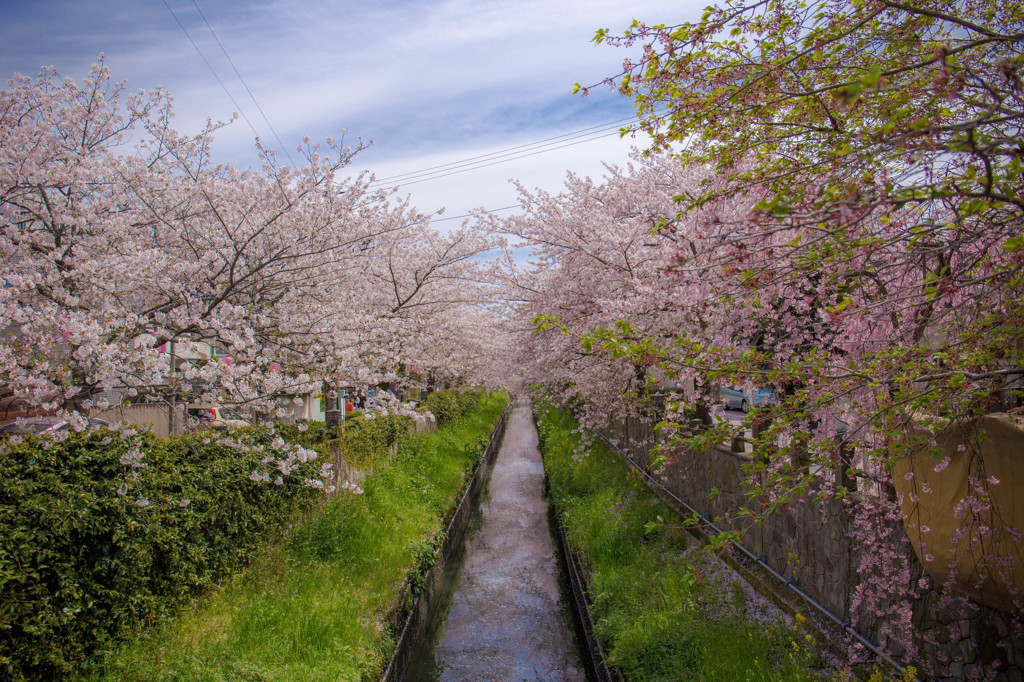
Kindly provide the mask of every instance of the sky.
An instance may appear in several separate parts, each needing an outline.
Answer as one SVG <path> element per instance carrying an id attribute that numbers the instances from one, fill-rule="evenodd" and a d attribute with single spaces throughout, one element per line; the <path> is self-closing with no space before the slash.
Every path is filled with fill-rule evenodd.
<path id="1" fill-rule="evenodd" d="M 257 134 L 283 158 L 301 161 L 295 150 L 307 135 L 315 141 L 345 135 L 346 144 L 374 141 L 355 158 L 350 172 L 370 171 L 427 214 L 446 208 L 442 217 L 451 220 L 474 208 L 503 209 L 518 202 L 509 178 L 556 193 L 568 171 L 597 178 L 603 174 L 602 162 L 625 164 L 630 146 L 643 140 L 620 139 L 614 129 L 633 120 L 631 103 L 601 86 L 586 98 L 571 94 L 575 82 L 590 86 L 620 72 L 622 60 L 637 52 L 590 42 L 599 27 L 621 32 L 634 20 L 672 24 L 697 17 L 707 0 L 374 0 L 259 0 L 253 3 L 222 0 L 0 0 L 0 73 L 37 75 L 43 66 L 55 66 L 62 76 L 82 79 L 101 53 L 115 80 L 126 80 L 129 91 L 162 86 L 175 97 L 175 127 L 182 132 L 197 132 L 207 119 L 230 120 L 236 110 L 243 116 L 215 134 L 214 160 L 242 167 L 259 165 L 253 143 Z M 476 169 L 463 172 L 465 160 L 479 157 Z M 428 176 L 414 173 L 435 167 Z"/>

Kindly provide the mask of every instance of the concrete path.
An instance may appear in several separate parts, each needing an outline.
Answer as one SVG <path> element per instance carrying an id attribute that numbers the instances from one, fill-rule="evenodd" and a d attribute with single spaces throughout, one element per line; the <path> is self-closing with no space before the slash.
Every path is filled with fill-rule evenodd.
<path id="1" fill-rule="evenodd" d="M 544 473 L 528 402 L 519 402 L 513 409 L 490 480 L 490 497 L 482 503 L 483 527 L 467 544 L 463 568 L 456 582 L 454 596 L 434 654 L 436 678 L 443 681 L 480 680 L 581 681 L 586 680 L 570 632 L 569 615 L 560 600 L 557 578 L 558 570 L 543 491 Z"/>

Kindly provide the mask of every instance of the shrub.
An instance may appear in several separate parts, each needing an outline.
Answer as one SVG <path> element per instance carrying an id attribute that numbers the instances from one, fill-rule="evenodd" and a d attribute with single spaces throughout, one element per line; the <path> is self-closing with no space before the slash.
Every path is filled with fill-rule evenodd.
<path id="1" fill-rule="evenodd" d="M 422 408 L 431 412 L 434 416 L 439 427 L 452 422 L 460 418 L 468 412 L 474 409 L 481 399 L 482 392 L 478 390 L 459 391 L 454 389 L 448 389 L 432 393 L 423 401 Z"/>
<path id="2" fill-rule="evenodd" d="M 346 420 L 341 430 L 340 439 L 340 446 L 348 462 L 357 465 L 370 461 L 379 460 L 386 456 L 388 449 L 411 431 L 413 422 L 409 416 L 389 415 L 377 416 L 372 419 L 365 419 L 362 415 Z"/>
<path id="3" fill-rule="evenodd" d="M 340 447 L 348 463 L 358 466 L 364 466 L 368 463 L 386 457 L 388 449 L 411 432 L 413 421 L 409 416 L 389 414 L 366 419 L 364 412 L 350 416 L 336 427 L 328 428 L 322 425 L 309 427 L 306 431 L 300 431 L 296 426 L 286 425 L 276 425 L 275 432 L 289 443 L 293 443 L 315 451 L 328 462 L 332 459 L 334 446 Z"/>
<path id="4" fill-rule="evenodd" d="M 202 433 L 166 440 L 146 433 L 99 431 L 70 435 L 58 443 L 31 438 L 0 446 L 0 537 L 5 538 L 0 547 L 0 679 L 61 678 L 80 670 L 90 656 L 137 629 L 148 627 L 244 566 L 255 551 L 299 509 L 314 505 L 321 493 L 301 484 L 305 477 L 316 478 L 314 463 L 301 464 L 277 486 L 251 481 L 248 474 L 262 467 L 266 450 L 233 447 L 227 439 L 217 441 Z"/>

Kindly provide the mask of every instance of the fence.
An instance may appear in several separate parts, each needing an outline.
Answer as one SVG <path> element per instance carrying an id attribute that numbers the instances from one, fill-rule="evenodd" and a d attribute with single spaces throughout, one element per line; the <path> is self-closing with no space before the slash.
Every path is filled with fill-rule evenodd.
<path id="1" fill-rule="evenodd" d="M 118 406 L 92 414 L 89 416 L 117 423 L 123 422 L 149 428 L 155 434 L 166 437 L 181 431 L 183 416 L 173 413 L 170 405 L 157 403 L 141 403 L 128 405 Z M 177 423 L 172 423 L 172 414 Z"/>

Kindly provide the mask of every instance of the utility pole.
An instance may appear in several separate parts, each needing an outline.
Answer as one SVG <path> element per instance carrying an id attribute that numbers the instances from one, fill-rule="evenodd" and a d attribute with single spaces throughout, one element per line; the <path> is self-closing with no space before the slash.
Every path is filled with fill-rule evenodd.
<path id="1" fill-rule="evenodd" d="M 175 342 L 173 336 L 168 345 L 169 351 L 169 367 L 168 382 L 170 389 L 168 429 L 169 429 L 168 436 L 176 435 L 175 426 L 176 407 L 175 402 L 174 379 L 175 369 L 174 365 L 175 351 Z"/>

